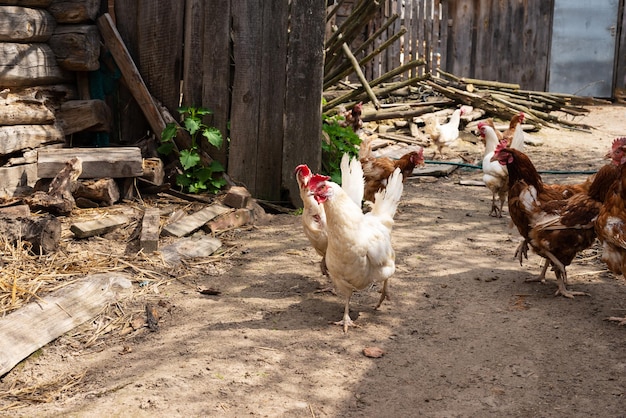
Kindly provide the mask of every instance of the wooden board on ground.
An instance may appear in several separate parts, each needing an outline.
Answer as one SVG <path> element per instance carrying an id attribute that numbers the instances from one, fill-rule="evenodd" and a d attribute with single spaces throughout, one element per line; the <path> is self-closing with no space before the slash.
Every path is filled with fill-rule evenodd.
<path id="1" fill-rule="evenodd" d="M 160 210 L 157 208 L 146 208 L 142 222 L 140 238 L 140 248 L 146 253 L 152 252 L 158 250 L 158 244 L 160 228 Z"/>
<path id="2" fill-rule="evenodd" d="M 42 299 L 31 303 L 22 308 L 7 315 L 0 319 L 0 376 L 4 375 L 22 360 L 38 349 L 81 324 L 97 315 L 105 305 L 115 300 L 118 295 L 118 289 L 127 289 L 131 287 L 131 282 L 127 276 L 119 273 L 114 274 L 105 273 L 89 276 L 73 284 L 67 286 Z"/>
<path id="3" fill-rule="evenodd" d="M 172 223 L 165 226 L 160 234 L 168 236 L 182 237 L 200 228 L 209 221 L 221 214 L 233 210 L 220 204 L 214 204 Z"/>
<path id="4" fill-rule="evenodd" d="M 108 177 L 115 178 L 138 177 L 143 175 L 141 150 L 137 147 L 109 147 L 105 148 L 74 148 L 52 149 L 41 150 L 38 155 L 38 162 L 37 166 L 39 178 L 45 178 L 54 177 L 63 167 L 66 161 L 73 157 L 79 157 L 82 161 L 82 172 L 80 178 L 101 178 Z"/>
<path id="5" fill-rule="evenodd" d="M 464 164 L 463 160 L 459 158 L 448 161 L 442 161 L 441 164 L 432 163 L 428 163 L 423 167 L 415 168 L 412 174 L 414 176 L 425 176 L 444 177 L 449 175 L 460 166 L 456 164 Z"/>
<path id="6" fill-rule="evenodd" d="M 70 226 L 70 231 L 73 232 L 76 238 L 84 238 L 92 236 L 99 235 L 109 232 L 129 222 L 129 218 L 123 215 L 112 215 L 104 218 L 95 220 L 75 223 Z"/>

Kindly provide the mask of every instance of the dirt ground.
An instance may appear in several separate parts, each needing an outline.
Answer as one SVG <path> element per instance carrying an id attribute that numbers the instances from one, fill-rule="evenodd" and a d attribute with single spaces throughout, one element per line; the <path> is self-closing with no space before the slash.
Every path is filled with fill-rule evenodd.
<path id="1" fill-rule="evenodd" d="M 300 219 L 294 215 L 272 215 L 266 224 L 229 233 L 223 240 L 230 256 L 215 261 L 169 272 L 171 279 L 147 295 L 134 283 L 135 295 L 119 302 L 121 306 L 142 306 L 148 298 L 160 312 L 159 330 L 153 333 L 144 328 L 126 335 L 112 331 L 87 348 L 71 332 L 44 347 L 0 379 L 0 416 L 54 417 L 244 417 L 626 417 L 626 327 L 605 320 L 611 316 L 626 316 L 626 279 L 609 274 L 599 258 L 598 245 L 582 253 L 568 269 L 569 288 L 592 294 L 571 299 L 553 296 L 556 285 L 551 271 L 545 284 L 524 282 L 540 272 L 540 258 L 532 253 L 522 267 L 512 256 L 520 237 L 509 225 L 508 211 L 501 220 L 488 215 L 492 198 L 487 188 L 460 185 L 459 180 L 480 180 L 481 171 L 462 167 L 446 178 L 412 178 L 407 181 L 392 236 L 397 255 L 397 271 L 389 282 L 392 299 L 373 311 L 379 296 L 377 287 L 354 295 L 350 313 L 360 327 L 343 334 L 341 327 L 328 324 L 341 318 L 344 306 L 337 295 L 315 292 L 329 283 L 319 272 L 319 259 L 301 230 Z M 539 170 L 585 171 L 598 169 L 613 138 L 626 135 L 626 106 L 591 106 L 592 113 L 574 120 L 594 126 L 592 133 L 548 128 L 526 135 L 542 141 L 542 145 L 526 148 Z M 481 147 L 463 140 L 455 150 L 479 159 Z M 544 174 L 547 182 L 577 182 L 585 175 Z M 365 347 L 377 347 L 385 351 L 381 359 L 364 356 Z M 197 287 L 219 289 L 220 296 L 199 294 Z M 37 386 L 36 395 L 20 395 L 20 390 Z M 101 239 L 84 241 L 84 245 L 103 243 Z"/>

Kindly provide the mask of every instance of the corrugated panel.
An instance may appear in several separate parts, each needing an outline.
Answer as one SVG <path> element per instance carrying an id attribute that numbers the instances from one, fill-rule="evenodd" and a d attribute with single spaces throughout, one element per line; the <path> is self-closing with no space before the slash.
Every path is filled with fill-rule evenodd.
<path id="1" fill-rule="evenodd" d="M 617 19 L 619 7 L 619 0 L 555 0 L 552 41 L 551 48 L 549 74 L 549 91 L 597 97 L 611 97 L 612 93 L 613 75 L 617 29 Z"/>

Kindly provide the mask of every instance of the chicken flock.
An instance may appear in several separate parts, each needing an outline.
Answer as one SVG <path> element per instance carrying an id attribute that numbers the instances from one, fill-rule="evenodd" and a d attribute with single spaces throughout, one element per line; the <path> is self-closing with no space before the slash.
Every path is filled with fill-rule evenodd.
<path id="1" fill-rule="evenodd" d="M 557 288 L 555 294 L 570 298 L 589 294 L 568 289 L 566 268 L 578 253 L 592 246 L 597 238 L 603 247 L 601 259 L 615 275 L 626 274 L 626 137 L 616 138 L 606 156 L 609 162 L 579 185 L 545 184 L 529 157 L 524 152 L 523 112 L 511 118 L 508 129 L 499 133 L 491 119 L 478 123 L 478 131 L 485 145 L 482 161 L 483 181 L 492 194 L 490 216 L 503 217 L 503 206 L 507 201 L 509 217 L 523 239 L 514 253 L 521 265 L 530 248 L 545 261 L 538 277 L 526 281 L 544 281 L 549 266 L 555 272 Z M 295 173 L 303 203 L 302 223 L 305 234 L 321 258 L 321 272 L 330 278 L 335 290 L 345 300 L 342 320 L 333 323 L 343 326 L 344 333 L 354 324 L 349 315 L 350 300 L 354 291 L 364 290 L 375 283 L 382 283 L 381 295 L 375 310 L 389 297 L 388 281 L 395 271 L 395 255 L 391 240 L 394 217 L 403 192 L 403 184 L 417 166 L 425 165 L 423 150 L 409 152 L 397 160 L 372 155 L 370 139 L 362 142 L 356 159 L 345 154 L 341 162 L 341 185 L 331 181 L 328 176 L 313 174 L 307 165 L 296 166 Z M 443 157 L 442 148 L 451 146 L 458 139 L 460 117 L 468 108 L 464 107 L 455 110 L 449 122 L 442 125 L 437 121 L 426 121 L 426 130 L 430 134 L 439 156 Z M 626 318 L 608 318 L 626 326 Z"/>

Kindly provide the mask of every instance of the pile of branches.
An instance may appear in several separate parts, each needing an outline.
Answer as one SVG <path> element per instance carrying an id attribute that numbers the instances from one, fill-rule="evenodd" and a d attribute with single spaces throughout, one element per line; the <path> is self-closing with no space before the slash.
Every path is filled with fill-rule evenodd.
<path id="1" fill-rule="evenodd" d="M 381 37 L 398 18 L 397 14 L 392 15 L 378 30 L 356 47 L 357 40 L 379 9 L 379 1 L 363 1 L 358 4 L 340 27 L 333 27 L 333 33 L 325 43 L 324 95 L 327 100 L 322 109 L 325 115 L 333 115 L 340 106 L 348 108 L 359 102 L 371 102 L 377 112 L 363 115 L 363 121 L 414 117 L 433 112 L 444 107 L 454 107 L 463 104 L 484 110 L 488 115 L 508 120 L 519 112 L 525 112 L 527 122 L 535 127 L 560 125 L 570 128 L 590 129 L 585 125 L 568 120 L 565 116 L 581 116 L 589 112 L 584 105 L 605 104 L 609 102 L 593 98 L 564 94 L 522 90 L 518 84 L 458 77 L 439 69 L 436 76 L 430 73 L 414 77 L 405 76 L 413 69 L 427 64 L 424 60 L 418 59 L 405 63 L 374 80 L 366 80 L 361 68 L 399 39 L 407 30 L 403 27 L 383 41 Z M 422 103 L 412 103 L 403 109 L 384 110 L 381 101 L 399 95 L 397 91 L 406 90 L 421 92 Z M 341 0 L 327 15 L 327 23 L 345 1 Z M 378 38 L 381 44 L 371 52 L 366 53 Z M 359 83 L 347 83 L 343 80 L 356 77 Z M 563 113 L 559 116 L 552 114 L 555 110 Z M 395 81 L 398 77 L 407 77 L 403 81 Z"/>

